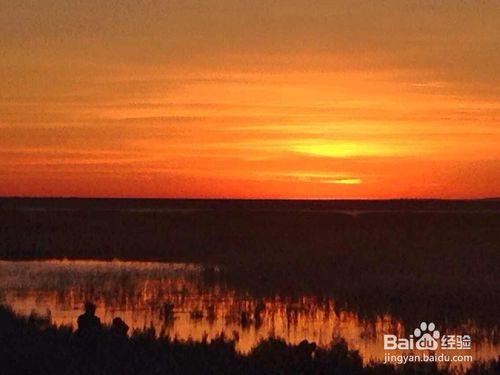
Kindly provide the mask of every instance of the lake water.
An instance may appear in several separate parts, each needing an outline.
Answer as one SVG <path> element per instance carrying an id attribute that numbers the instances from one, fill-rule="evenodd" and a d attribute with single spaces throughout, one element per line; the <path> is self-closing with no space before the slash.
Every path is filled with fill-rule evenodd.
<path id="1" fill-rule="evenodd" d="M 356 312 L 339 309 L 334 299 L 314 296 L 255 298 L 216 281 L 216 277 L 208 277 L 202 266 L 193 264 L 113 261 L 0 261 L 0 302 L 10 306 L 18 313 L 29 314 L 33 311 L 40 315 L 49 315 L 56 324 L 74 326 L 86 300 L 92 300 L 97 306 L 97 314 L 104 323 L 110 323 L 113 318 L 119 315 L 133 330 L 154 327 L 157 333 L 163 333 L 183 339 L 201 340 L 204 334 L 211 338 L 223 332 L 230 337 L 237 337 L 237 349 L 246 353 L 262 339 L 274 335 L 294 344 L 307 339 L 325 347 L 342 336 L 352 348 L 358 350 L 365 361 L 372 360 L 380 361 L 384 360 L 383 335 L 389 333 L 405 338 L 416 327 L 405 327 L 402 322 L 388 315 L 380 316 L 375 319 L 362 319 Z M 485 360 L 495 358 L 500 354 L 500 347 L 491 333 L 498 328 L 493 326 L 490 331 L 478 328 L 474 322 L 466 322 L 456 334 L 468 334 L 472 336 L 472 348 L 460 354 L 471 354 L 475 360 Z M 173 304 L 173 314 L 169 318 L 165 313 L 165 304 Z M 217 273 L 216 267 L 211 274 Z"/>

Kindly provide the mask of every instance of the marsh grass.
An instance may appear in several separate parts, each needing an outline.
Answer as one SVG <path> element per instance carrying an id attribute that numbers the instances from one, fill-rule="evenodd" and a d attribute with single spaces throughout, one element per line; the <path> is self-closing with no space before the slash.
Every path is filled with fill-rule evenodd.
<path id="1" fill-rule="evenodd" d="M 26 317 L 18 316 L 6 307 L 0 306 L 0 370 L 3 375 L 66 374 L 237 374 L 447 374 L 453 371 L 448 368 L 439 369 L 435 364 L 424 364 L 397 366 L 370 363 L 363 366 L 362 359 L 357 351 L 350 350 L 343 339 L 333 343 L 327 348 L 312 348 L 310 343 L 291 345 L 280 339 L 272 337 L 262 341 L 247 355 L 242 355 L 235 350 L 235 339 L 228 338 L 222 334 L 214 340 L 197 342 L 191 340 L 181 341 L 165 336 L 158 337 L 152 329 L 134 332 L 130 338 L 115 335 L 108 327 L 91 339 L 83 339 L 67 327 L 55 327 L 49 320 L 33 315 Z M 493 374 L 499 371 L 499 360 L 486 363 L 475 363 L 466 374 Z"/>

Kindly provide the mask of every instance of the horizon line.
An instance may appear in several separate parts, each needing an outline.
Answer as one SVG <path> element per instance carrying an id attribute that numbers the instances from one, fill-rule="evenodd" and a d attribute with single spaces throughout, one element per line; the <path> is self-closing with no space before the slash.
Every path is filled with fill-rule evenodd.
<path id="1" fill-rule="evenodd" d="M 385 198 L 299 198 L 295 198 L 249 197 L 189 197 L 151 197 L 129 196 L 119 196 L 115 197 L 111 196 L 32 196 L 0 195 L 0 199 L 62 199 L 85 200 L 172 200 L 213 201 L 327 201 L 412 201 L 477 201 L 500 200 L 500 196 L 467 198 L 423 197 L 407 197 Z"/>

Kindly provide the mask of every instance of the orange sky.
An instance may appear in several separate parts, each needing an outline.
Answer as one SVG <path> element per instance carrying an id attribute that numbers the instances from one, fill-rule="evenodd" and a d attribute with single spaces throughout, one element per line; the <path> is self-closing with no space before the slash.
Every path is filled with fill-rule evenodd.
<path id="1" fill-rule="evenodd" d="M 159 1 L 83 2 L 61 1 L 19 1 L 3 4 L 0 14 L 0 195 L 281 198 L 377 198 L 422 197 L 465 198 L 500 196 L 500 2 L 490 1 L 270 1 Z"/>

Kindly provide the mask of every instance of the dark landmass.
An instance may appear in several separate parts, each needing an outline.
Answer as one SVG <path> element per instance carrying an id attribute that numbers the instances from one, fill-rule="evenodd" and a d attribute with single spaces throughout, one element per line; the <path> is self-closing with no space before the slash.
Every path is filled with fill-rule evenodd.
<path id="1" fill-rule="evenodd" d="M 108 327 L 85 336 L 66 327 L 56 327 L 47 320 L 36 316 L 24 317 L 17 316 L 7 308 L 0 306 L 0 371 L 3 375 L 66 374 L 70 375 L 79 374 L 93 375 L 116 374 L 243 374 L 439 374 L 453 374 L 452 368 L 438 369 L 435 364 L 415 363 L 398 366 L 379 364 L 363 364 L 362 359 L 357 351 L 349 350 L 345 341 L 341 340 L 326 349 L 318 348 L 313 344 L 305 341 L 297 345 L 290 345 L 277 338 L 270 338 L 263 341 L 247 355 L 239 354 L 235 349 L 235 341 L 222 336 L 209 342 L 180 341 L 163 336 L 157 337 L 152 330 L 134 332 L 130 338 L 115 331 Z M 500 360 L 483 363 L 475 363 L 465 374 L 497 374 L 500 370 Z"/>
<path id="2" fill-rule="evenodd" d="M 456 200 L 450 199 L 399 199 L 377 200 L 306 200 L 300 199 L 296 200 L 276 199 L 181 199 L 127 198 L 54 198 L 0 197 L 0 209 L 16 209 L 83 210 L 172 210 L 178 209 L 205 210 L 217 209 L 222 210 L 257 210 L 268 209 L 273 211 L 280 210 L 347 210 L 370 211 L 419 210 L 462 210 L 466 211 L 483 210 L 500 211 L 500 198 L 495 197 L 482 199 Z"/>
<path id="3" fill-rule="evenodd" d="M 207 266 L 207 278 L 212 277 L 211 265 L 221 265 L 225 282 L 256 295 L 297 295 L 307 293 L 332 296 L 344 307 L 369 317 L 389 312 L 411 326 L 425 319 L 444 319 L 451 325 L 473 320 L 479 325 L 493 330 L 492 337 L 498 338 L 497 314 L 500 309 L 500 285 L 498 278 L 500 267 L 500 202 L 495 200 L 452 201 L 442 200 L 346 201 L 273 201 L 90 199 L 0 199 L 0 259 L 48 259 L 52 258 L 148 260 L 201 263 Z"/>

